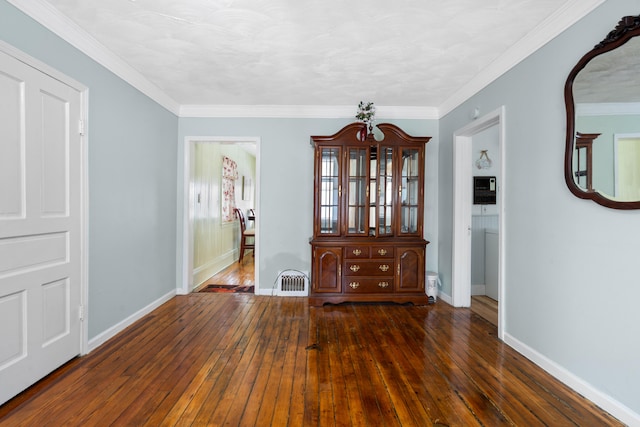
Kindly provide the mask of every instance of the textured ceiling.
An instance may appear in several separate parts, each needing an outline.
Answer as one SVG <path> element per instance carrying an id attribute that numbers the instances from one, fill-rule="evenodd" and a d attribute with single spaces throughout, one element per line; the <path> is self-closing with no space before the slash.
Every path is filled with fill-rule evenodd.
<path id="1" fill-rule="evenodd" d="M 273 0 L 45 0 L 181 105 L 356 105 L 359 100 L 372 100 L 378 105 L 395 106 L 438 107 L 516 43 L 567 4 L 570 0 L 387 0 L 325 0 L 319 1 Z"/>

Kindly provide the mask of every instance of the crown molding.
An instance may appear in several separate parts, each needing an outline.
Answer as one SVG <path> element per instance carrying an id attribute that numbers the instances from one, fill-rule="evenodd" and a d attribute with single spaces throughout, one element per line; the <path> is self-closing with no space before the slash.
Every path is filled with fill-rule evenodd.
<path id="1" fill-rule="evenodd" d="M 304 105 L 181 105 L 179 113 L 179 117 L 204 118 L 355 118 L 356 106 L 326 106 Z M 434 107 L 376 106 L 376 119 L 439 119 L 438 110 Z"/>
<path id="2" fill-rule="evenodd" d="M 476 77 L 457 91 L 439 107 L 440 117 L 443 117 L 491 83 L 533 53 L 606 1 L 607 0 L 572 0 L 563 6 L 510 48 L 487 67 L 479 72 Z"/>
<path id="3" fill-rule="evenodd" d="M 72 45 L 147 96 L 171 112 L 177 115 L 179 111 L 179 104 L 166 94 L 137 71 L 113 53 L 84 30 L 48 3 L 41 0 L 6 0 L 11 4 Z"/>
<path id="4" fill-rule="evenodd" d="M 640 102 L 615 102 L 613 103 L 577 103 L 575 110 L 576 116 L 611 116 L 634 115 L 640 115 Z"/>

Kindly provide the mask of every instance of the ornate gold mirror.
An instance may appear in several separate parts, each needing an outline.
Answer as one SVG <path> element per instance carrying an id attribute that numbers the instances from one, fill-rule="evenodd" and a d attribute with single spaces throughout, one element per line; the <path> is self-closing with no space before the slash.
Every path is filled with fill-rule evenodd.
<path id="1" fill-rule="evenodd" d="M 567 118 L 567 129 L 565 159 L 565 180 L 571 192 L 579 198 L 590 199 L 604 206 L 617 209 L 640 209 L 640 78 L 638 74 L 640 67 L 640 37 L 640 15 L 623 17 L 606 38 L 583 56 L 570 73 L 565 85 L 565 99 Z"/>

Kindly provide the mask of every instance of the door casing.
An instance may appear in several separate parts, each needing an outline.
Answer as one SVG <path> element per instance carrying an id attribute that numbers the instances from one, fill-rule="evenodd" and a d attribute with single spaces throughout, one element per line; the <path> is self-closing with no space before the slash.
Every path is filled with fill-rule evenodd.
<path id="1" fill-rule="evenodd" d="M 504 277 L 504 237 L 505 233 L 504 224 L 505 217 L 504 213 L 505 173 L 505 107 L 503 106 L 477 119 L 455 132 L 453 136 L 453 152 L 454 174 L 453 178 L 454 200 L 453 209 L 454 213 L 452 259 L 452 305 L 456 307 L 469 307 L 471 303 L 471 218 L 472 196 L 472 142 L 473 136 L 493 126 L 499 126 L 499 149 L 501 158 L 500 167 L 500 174 L 502 183 L 498 183 L 498 210 L 499 214 L 498 241 L 498 290 L 499 294 L 498 309 L 498 336 L 502 340 L 505 328 L 504 313 L 505 294 Z"/>
<path id="2" fill-rule="evenodd" d="M 186 136 L 184 140 L 183 150 L 184 154 L 183 183 L 184 187 L 182 204 L 183 210 L 182 233 L 183 237 L 181 247 L 182 265 L 181 280 L 177 283 L 176 294 L 183 295 L 190 293 L 193 288 L 193 228 L 191 219 L 191 208 L 189 187 L 191 178 L 192 159 L 195 143 L 245 143 L 256 144 L 256 194 L 255 205 L 259 213 L 260 201 L 260 137 L 254 137 Z M 255 237 L 254 262 L 255 269 L 254 278 L 256 295 L 260 295 L 259 282 L 259 256 L 260 214 L 255 219 Z"/>

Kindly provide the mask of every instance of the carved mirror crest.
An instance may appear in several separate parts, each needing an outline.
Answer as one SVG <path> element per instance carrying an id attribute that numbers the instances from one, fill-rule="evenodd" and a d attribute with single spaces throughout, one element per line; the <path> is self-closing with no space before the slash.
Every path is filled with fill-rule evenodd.
<path id="1" fill-rule="evenodd" d="M 618 209 L 640 209 L 640 76 L 640 37 L 640 15 L 623 17 L 606 38 L 583 56 L 570 73 L 565 85 L 565 99 L 567 119 L 567 129 L 565 159 L 565 180 L 570 191 L 579 198 L 588 199 L 607 207 Z"/>

